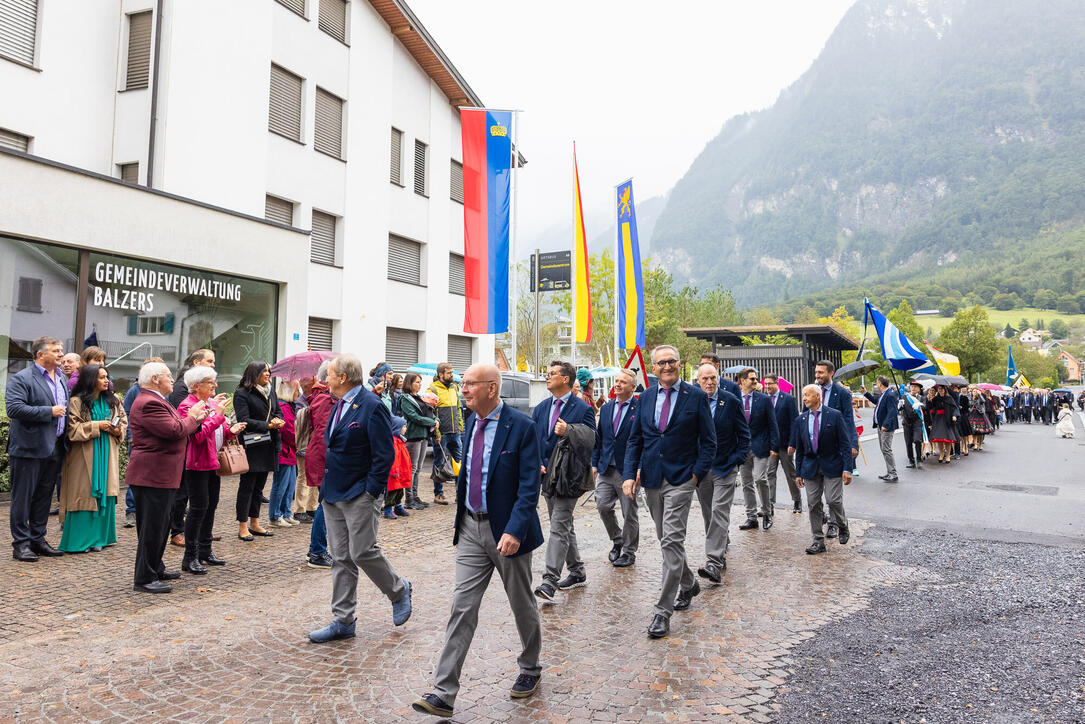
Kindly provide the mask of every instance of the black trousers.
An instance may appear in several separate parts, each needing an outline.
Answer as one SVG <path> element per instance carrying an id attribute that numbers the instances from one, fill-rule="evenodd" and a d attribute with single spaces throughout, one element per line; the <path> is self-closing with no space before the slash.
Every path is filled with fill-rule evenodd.
<path id="1" fill-rule="evenodd" d="M 902 425 L 908 458 L 910 463 L 922 462 L 923 458 L 923 431 L 919 423 L 911 424 L 906 423 Z"/>
<path id="2" fill-rule="evenodd" d="M 246 522 L 251 518 L 260 518 L 262 494 L 269 472 L 248 472 L 240 475 L 240 478 L 236 501 L 236 516 L 238 522 Z"/>
<path id="3" fill-rule="evenodd" d="M 184 559 L 189 560 L 208 557 L 211 552 L 213 524 L 220 494 L 221 481 L 216 471 L 197 471 L 185 470 L 181 487 L 187 487 L 189 509 L 184 528 L 185 538 L 185 548 Z"/>
<path id="4" fill-rule="evenodd" d="M 186 511 L 189 501 L 189 497 L 188 488 L 185 475 L 183 474 L 180 485 L 176 492 L 170 515 L 170 535 L 173 536 L 186 531 Z"/>
<path id="5" fill-rule="evenodd" d="M 136 505 L 137 554 L 135 564 L 134 581 L 135 585 L 144 585 L 158 580 L 165 571 L 162 559 L 169 536 L 169 517 L 176 490 L 135 485 L 131 485 Z"/>
<path id="6" fill-rule="evenodd" d="M 9 467 L 11 486 L 10 525 L 13 549 L 44 542 L 54 486 L 58 476 L 63 456 L 63 449 L 58 445 L 51 456 L 44 458 L 35 458 L 10 456 Z"/>

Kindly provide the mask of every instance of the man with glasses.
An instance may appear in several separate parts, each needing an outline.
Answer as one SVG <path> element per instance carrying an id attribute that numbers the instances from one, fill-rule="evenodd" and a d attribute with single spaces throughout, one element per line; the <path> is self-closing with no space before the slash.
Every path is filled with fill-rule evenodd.
<path id="1" fill-rule="evenodd" d="M 768 530 L 772 527 L 774 513 L 768 481 L 769 460 L 776 456 L 780 443 L 777 423 L 770 397 L 756 390 L 757 372 L 751 368 L 745 368 L 736 375 L 741 390 L 740 399 L 743 415 L 750 429 L 750 450 L 740 468 L 740 475 L 747 518 L 746 522 L 739 526 L 739 530 L 752 530 L 758 527 L 757 517 L 761 515 L 763 529 Z M 760 511 L 758 507 L 758 498 L 760 498 Z"/>
<path id="2" fill-rule="evenodd" d="M 615 398 L 605 403 L 601 409 L 592 458 L 593 473 L 596 477 L 595 505 L 613 546 L 607 558 L 614 567 L 623 568 L 634 565 L 639 544 L 638 499 L 625 496 L 621 490 L 626 447 L 631 430 L 637 402 L 633 395 L 636 382 L 631 370 L 623 369 L 616 374 L 614 386 Z M 615 510 L 615 503 L 620 503 L 622 522 L 620 526 Z"/>
<path id="3" fill-rule="evenodd" d="M 641 484 L 645 489 L 646 502 L 653 519 L 662 550 L 662 590 L 648 629 L 649 638 L 660 638 L 667 635 L 673 610 L 688 610 L 694 597 L 700 593 L 700 587 L 687 562 L 685 541 L 689 512 L 694 491 L 699 481 L 708 475 L 716 450 L 716 437 L 707 395 L 701 390 L 680 380 L 680 357 L 677 348 L 662 344 L 652 351 L 653 372 L 660 381 L 640 396 L 625 456 L 623 492 L 632 499 Z"/>

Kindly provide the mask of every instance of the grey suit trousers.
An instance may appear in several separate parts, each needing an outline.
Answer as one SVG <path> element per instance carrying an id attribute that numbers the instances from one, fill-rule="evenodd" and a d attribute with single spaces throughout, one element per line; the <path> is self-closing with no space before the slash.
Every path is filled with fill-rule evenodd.
<path id="1" fill-rule="evenodd" d="M 735 468 L 724 477 L 712 472 L 697 486 L 697 494 L 700 505 L 706 533 L 705 549 L 707 562 L 718 567 L 723 566 L 729 539 L 730 514 L 735 494 L 738 472 Z"/>
<path id="2" fill-rule="evenodd" d="M 541 676 L 540 656 L 542 639 L 540 616 L 532 590 L 531 552 L 513 558 L 502 556 L 497 551 L 489 521 L 477 521 L 466 515 L 461 520 L 459 541 L 456 551 L 456 572 L 451 615 L 446 628 L 445 641 L 435 671 L 434 690 L 447 704 L 453 705 L 459 690 L 460 675 L 478 623 L 479 609 L 495 568 L 501 577 L 521 641 L 522 651 L 517 660 L 521 674 Z"/>
<path id="3" fill-rule="evenodd" d="M 565 498 L 554 496 L 544 496 L 550 519 L 550 534 L 546 550 L 544 579 L 556 586 L 563 568 L 567 567 L 569 573 L 584 576 L 585 570 L 578 549 L 573 518 L 578 498 Z"/>
<path id="4" fill-rule="evenodd" d="M 892 446 L 895 431 L 886 431 L 879 427 L 877 429 L 880 449 L 886 464 L 887 474 L 892 477 L 896 477 L 897 473 Z"/>
<path id="5" fill-rule="evenodd" d="M 662 555 L 662 591 L 653 612 L 669 619 L 673 613 L 675 599 L 679 591 L 692 588 L 696 580 L 687 562 L 685 543 L 689 513 L 695 486 L 692 478 L 681 485 L 672 485 L 665 478 L 659 488 L 645 489 L 646 504 L 655 524 L 657 536 L 660 542 Z"/>
<path id="6" fill-rule="evenodd" d="M 796 476 L 793 455 L 788 453 L 788 447 L 785 443 L 777 452 L 777 456 L 769 456 L 767 475 L 771 492 L 771 501 L 776 503 L 777 478 L 777 469 L 782 468 L 793 503 L 801 504 L 802 498 L 801 490 L 797 485 L 795 480 Z"/>
<path id="7" fill-rule="evenodd" d="M 333 560 L 331 572 L 332 584 L 332 609 L 335 620 L 345 624 L 355 620 L 359 567 L 391 602 L 399 601 L 406 592 L 406 581 L 398 576 L 376 542 L 381 503 L 366 492 L 352 500 L 330 503 L 326 500 L 322 503 L 327 531 L 328 550 Z"/>
<path id="8" fill-rule="evenodd" d="M 830 522 L 834 523 L 841 529 L 848 529 L 848 524 L 843 505 L 843 483 L 841 477 L 827 478 L 819 474 L 813 478 L 805 478 L 804 483 L 806 488 L 810 522 L 813 536 L 815 540 L 824 540 L 823 530 L 824 518 L 821 502 L 823 494 L 830 512 Z"/>
<path id="9" fill-rule="evenodd" d="M 609 537 L 613 544 L 622 546 L 622 552 L 635 554 L 639 546 L 639 530 L 638 503 L 636 498 L 630 498 L 623 493 L 622 487 L 623 483 L 622 476 L 613 464 L 605 471 L 598 474 L 595 495 L 596 507 Z M 615 507 L 616 503 L 620 504 L 623 522 L 619 525 Z"/>
<path id="10" fill-rule="evenodd" d="M 767 471 L 771 455 L 764 458 L 755 457 L 752 451 L 748 453 L 747 458 L 739 467 L 743 491 L 743 496 L 747 518 L 756 518 L 758 512 L 765 514 L 772 514 L 771 492 L 769 488 Z M 758 505 L 758 497 L 760 497 L 760 509 Z"/>

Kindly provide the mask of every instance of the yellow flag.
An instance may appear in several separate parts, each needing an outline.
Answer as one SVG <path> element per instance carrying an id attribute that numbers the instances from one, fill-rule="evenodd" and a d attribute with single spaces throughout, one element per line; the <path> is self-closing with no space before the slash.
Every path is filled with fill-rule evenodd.
<path id="1" fill-rule="evenodd" d="M 956 376 L 961 374 L 961 368 L 959 358 L 955 356 L 940 350 L 927 343 L 925 343 L 940 371 L 944 375 Z"/>
<path id="2" fill-rule="evenodd" d="M 575 238 L 573 254 L 575 327 L 574 333 L 576 342 L 581 343 L 591 342 L 591 302 L 587 244 L 584 226 L 579 178 L 574 145 L 575 218 L 574 216 Z"/>

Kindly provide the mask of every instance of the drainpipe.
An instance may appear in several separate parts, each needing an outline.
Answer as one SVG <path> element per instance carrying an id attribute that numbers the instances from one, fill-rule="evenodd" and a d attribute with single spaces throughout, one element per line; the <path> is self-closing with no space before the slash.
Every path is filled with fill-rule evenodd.
<path id="1" fill-rule="evenodd" d="M 157 0 L 157 5 L 155 13 L 155 32 L 151 92 L 149 143 L 147 166 L 146 184 L 149 189 L 154 187 L 153 179 L 154 167 L 159 85 L 159 70 L 161 53 L 162 21 L 164 0 Z"/>

